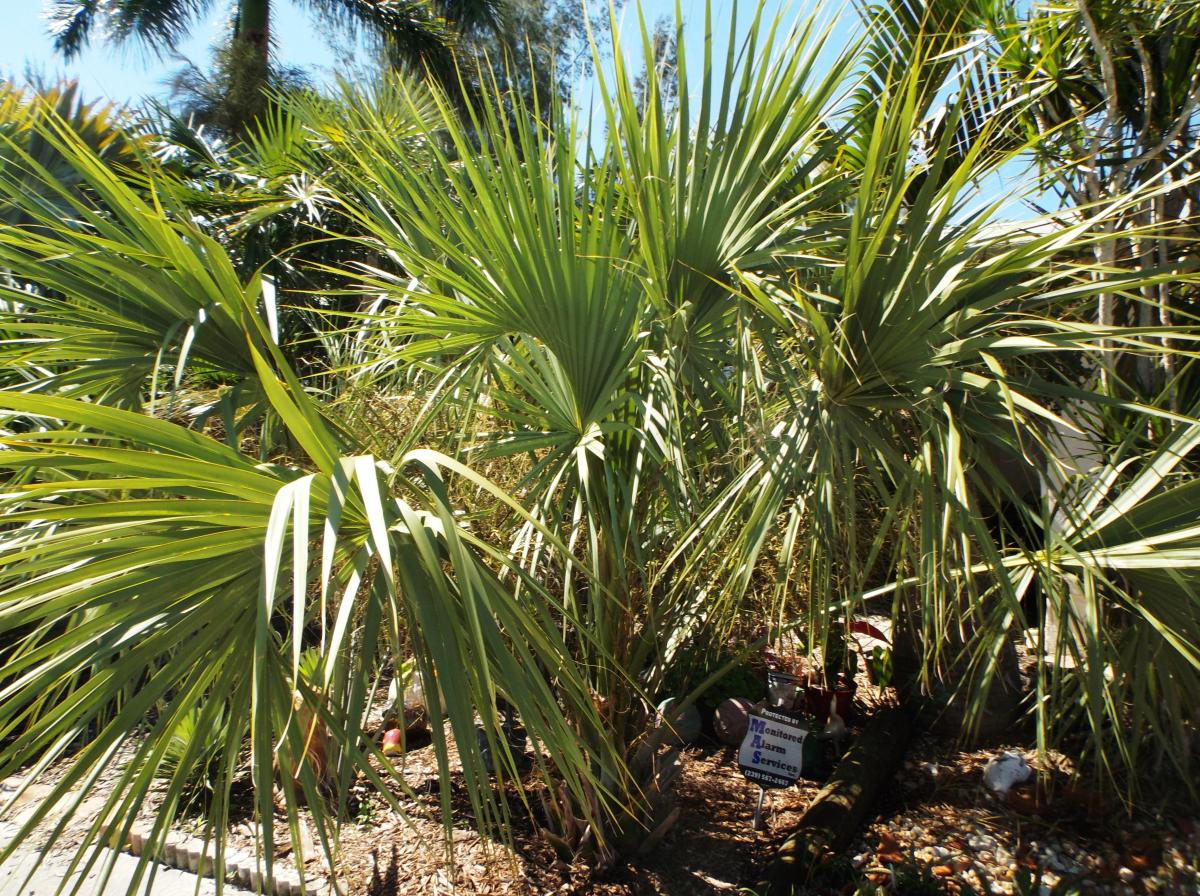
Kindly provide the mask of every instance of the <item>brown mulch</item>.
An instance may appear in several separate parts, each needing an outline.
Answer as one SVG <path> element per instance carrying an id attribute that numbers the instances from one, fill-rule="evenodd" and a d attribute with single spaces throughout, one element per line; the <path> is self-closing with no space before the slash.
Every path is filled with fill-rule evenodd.
<path id="1" fill-rule="evenodd" d="M 1157 814 L 1132 814 L 1115 798 L 1080 783 L 1069 759 L 1056 754 L 1039 777 L 1002 799 L 984 788 L 982 770 L 988 759 L 1002 749 L 1018 749 L 1038 768 L 1034 753 L 1018 744 L 966 751 L 930 735 L 916 741 L 900 774 L 881 797 L 877 814 L 847 855 L 831 861 L 832 871 L 810 885 L 809 893 L 850 894 L 873 883 L 882 893 L 1107 894 L 1200 894 L 1200 809 L 1182 797 L 1160 800 Z M 687 750 L 676 787 L 681 814 L 677 824 L 655 851 L 600 876 L 581 864 L 566 866 L 536 832 L 539 821 L 525 810 L 515 790 L 508 794 L 515 832 L 509 845 L 478 835 L 460 780 L 439 783 L 432 746 L 413 744 L 401 771 L 415 798 L 396 793 L 405 815 L 400 816 L 364 785 L 357 790 L 352 819 L 343 825 L 334 873 L 352 896 L 405 896 L 421 894 L 598 894 L 602 896 L 727 893 L 752 886 L 773 852 L 797 822 L 821 784 L 804 780 L 792 788 L 767 793 L 764 832 L 751 830 L 757 788 L 744 780 L 737 767 L 736 750 L 707 740 Z M 452 862 L 441 824 L 441 787 L 448 787 L 454 825 Z M 303 846 L 310 876 L 328 874 L 310 831 Z M 230 831 L 231 846 L 252 848 L 255 833 L 244 819 Z M 35 803 L 53 772 L 28 793 L 27 806 Z M 276 820 L 277 841 L 287 843 L 287 828 Z M 58 847 L 72 847 L 77 821 Z"/>
<path id="2" fill-rule="evenodd" d="M 439 819 L 440 799 L 435 792 L 403 803 L 412 825 L 397 817 L 381 801 L 371 802 L 370 819 L 343 829 L 338 873 L 350 893 L 383 896 L 395 894 L 603 894 L 607 896 L 666 893 L 712 894 L 736 891 L 762 865 L 779 834 L 795 823 L 820 784 L 804 781 L 789 790 L 768 792 L 764 813 L 768 829 L 758 834 L 751 829 L 758 789 L 744 780 L 736 764 L 736 749 L 710 745 L 686 750 L 683 769 L 677 781 L 677 795 L 682 812 L 677 824 L 658 849 L 630 864 L 598 876 L 582 865 L 565 866 L 535 832 L 533 819 L 522 817 L 519 801 L 513 803 L 515 834 L 511 848 L 471 833 L 467 811 L 459 818 L 459 795 L 455 784 L 456 825 L 453 867 L 447 860 Z M 427 749 L 410 752 L 404 776 L 412 784 L 434 770 Z"/>
<path id="3" fill-rule="evenodd" d="M 930 736 L 917 741 L 900 776 L 882 797 L 877 815 L 834 874 L 812 882 L 810 893 L 849 893 L 873 883 L 884 893 L 1018 893 L 1021 877 L 1031 880 L 1031 893 L 1200 894 L 1200 838 L 1194 810 L 1156 818 L 1131 816 L 1118 801 L 1073 781 L 1069 761 L 1059 756 L 1038 783 L 1030 782 L 1002 800 L 982 785 L 982 766 L 1004 746 L 968 752 Z M 796 823 L 821 784 L 803 780 L 794 788 L 767 792 L 764 832 L 751 830 L 757 788 L 744 780 L 737 767 L 736 750 L 708 742 L 686 751 L 676 791 L 683 814 L 659 848 L 629 864 L 599 876 L 582 865 L 565 866 L 535 832 L 534 823 L 513 798 L 515 834 L 511 847 L 480 837 L 470 830 L 470 815 L 458 784 L 451 784 L 455 809 L 454 865 L 447 860 L 436 792 L 405 802 L 411 825 L 368 797 L 366 818 L 343 829 L 338 874 L 354 896 L 399 896 L 403 894 L 600 894 L 604 896 L 659 894 L 720 894 L 753 886 L 772 853 Z M 405 777 L 413 785 L 436 778 L 429 747 L 409 753 Z"/>
<path id="4" fill-rule="evenodd" d="M 1159 799 L 1156 813 L 1132 812 L 1114 796 L 1083 782 L 1068 757 L 1053 752 L 1044 766 L 1030 749 L 1010 744 L 966 751 L 927 735 L 915 744 L 901 774 L 879 804 L 877 815 L 852 850 L 852 865 L 877 884 L 892 884 L 899 870 L 937 877 L 947 893 L 967 893 L 1200 894 L 1200 837 L 1196 828 L 1200 807 L 1190 803 L 1181 787 L 1171 798 Z M 983 786 L 983 768 L 989 759 L 1006 749 L 1023 753 L 1039 774 L 1002 797 Z"/>

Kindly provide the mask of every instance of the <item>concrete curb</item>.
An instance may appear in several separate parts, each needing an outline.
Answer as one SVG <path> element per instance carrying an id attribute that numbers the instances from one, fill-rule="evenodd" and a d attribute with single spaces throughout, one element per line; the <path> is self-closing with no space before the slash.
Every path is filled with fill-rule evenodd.
<path id="1" fill-rule="evenodd" d="M 292 869 L 276 869 L 270 887 L 266 889 L 262 871 L 255 857 L 239 850 L 228 850 L 225 854 L 225 881 L 248 890 L 273 896 L 336 896 L 335 891 L 325 879 L 307 879 L 302 882 L 299 873 Z M 152 858 L 160 864 L 205 877 L 215 877 L 213 856 L 205 854 L 205 841 L 199 838 L 169 831 L 164 844 Z M 134 826 L 122 848 L 136 856 L 143 856 L 153 845 L 149 826 Z"/>
<path id="2" fill-rule="evenodd" d="M 79 869 L 68 873 L 69 858 L 61 854 L 47 857 L 36 851 L 18 852 L 0 867 L 0 892 L 7 896 L 57 896 L 64 892 L 101 893 L 105 896 L 125 896 L 130 892 L 138 872 L 138 859 L 128 853 L 106 850 L 101 864 L 86 871 Z M 154 870 L 153 880 L 144 877 L 133 892 L 156 896 L 216 896 L 217 886 L 215 882 L 175 868 L 158 865 Z M 103 867 L 107 867 L 107 879 L 102 889 L 100 882 Z"/>

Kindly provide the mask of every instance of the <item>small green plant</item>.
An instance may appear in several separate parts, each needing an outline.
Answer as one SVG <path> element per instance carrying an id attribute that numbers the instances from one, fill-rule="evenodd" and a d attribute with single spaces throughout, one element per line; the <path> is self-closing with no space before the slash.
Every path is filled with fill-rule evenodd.
<path id="1" fill-rule="evenodd" d="M 892 892 L 898 896 L 944 896 L 948 891 L 942 880 L 934 875 L 929 867 L 921 867 L 911 864 L 896 867 L 893 875 Z"/>
<path id="2" fill-rule="evenodd" d="M 205 724 L 203 707 L 197 707 L 186 714 L 177 722 L 169 737 L 157 775 L 161 778 L 172 779 L 184 768 L 183 794 L 185 802 L 205 802 L 215 789 L 222 755 L 229 732 L 229 720 L 226 709 L 221 708 L 212 724 Z"/>
<path id="3" fill-rule="evenodd" d="M 891 683 L 893 676 L 893 658 L 891 650 L 881 646 L 876 646 L 867 658 L 867 665 L 871 680 L 874 685 L 881 689 L 887 688 Z"/>
<path id="4" fill-rule="evenodd" d="M 685 694 L 694 686 L 722 668 L 729 666 L 725 673 L 710 685 L 697 700 L 696 704 L 702 715 L 708 717 L 726 699 L 738 697 L 756 701 L 762 698 L 765 692 L 765 683 L 756 670 L 751 657 L 742 655 L 746 652 L 739 647 L 730 646 L 722 649 L 708 661 L 691 666 L 685 663 L 679 663 L 666 675 L 659 695 L 659 699 Z"/>
<path id="5" fill-rule="evenodd" d="M 358 803 L 354 817 L 355 823 L 360 826 L 367 826 L 373 824 L 376 818 L 376 805 L 371 799 L 364 799 Z"/>
<path id="6" fill-rule="evenodd" d="M 828 631 L 824 647 L 822 668 L 825 686 L 831 688 L 837 684 L 839 675 L 844 675 L 851 680 L 857 666 L 857 655 L 849 648 L 844 625 L 840 622 L 832 625 Z"/>

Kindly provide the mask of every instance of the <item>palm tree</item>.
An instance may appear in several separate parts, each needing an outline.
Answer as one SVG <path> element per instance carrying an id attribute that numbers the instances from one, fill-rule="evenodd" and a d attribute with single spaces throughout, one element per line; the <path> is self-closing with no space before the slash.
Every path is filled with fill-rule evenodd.
<path id="1" fill-rule="evenodd" d="M 446 80 L 452 77 L 451 53 L 455 29 L 499 28 L 501 21 L 500 4 L 483 0 L 386 0 L 303 0 L 307 8 L 324 19 L 351 29 L 364 27 L 386 44 L 391 58 Z M 96 27 L 103 26 L 116 42 L 136 39 L 158 52 L 173 50 L 197 22 L 211 11 L 214 0 L 119 0 L 115 3 L 98 0 L 49 0 L 49 20 L 55 48 L 69 60 L 83 50 Z M 272 79 L 272 21 L 279 7 L 270 0 L 239 0 L 228 45 L 218 52 L 218 88 L 223 101 L 237 109 L 235 130 L 256 117 L 263 107 L 261 88 Z"/>
<path id="2" fill-rule="evenodd" d="M 110 105 L 85 102 L 81 97 L 78 82 L 71 81 L 50 86 L 32 85 L 22 88 L 0 81 L 0 116 L 4 133 L 19 152 L 0 153 L 0 169 L 9 176 L 20 177 L 27 171 L 29 159 L 53 172 L 53 178 L 61 188 L 80 182 L 70 164 L 60 156 L 54 146 L 42 139 L 42 125 L 50 121 L 61 123 L 81 138 L 108 164 L 121 167 L 136 165 L 136 140 L 126 131 L 131 119 L 126 113 Z M 0 205 L 0 222 L 9 226 L 28 223 L 30 219 L 17 207 Z M 52 206 L 56 201 L 57 190 L 44 194 L 43 200 Z M 30 189 L 37 189 L 37 178 L 30 181 Z"/>
<path id="3" fill-rule="evenodd" d="M 88 189 L 66 193 L 67 216 L 31 201 L 26 179 L 0 174 L 0 200 L 26 208 L 36 225 L 0 229 L 0 260 L 20 309 L 3 320 L 22 348 L 5 359 L 28 383 L 2 393 L 0 635 L 10 639 L 0 675 L 0 774 L 69 757 L 72 764 L 23 833 L 96 779 L 126 743 L 134 753 L 80 853 L 125 837 L 175 734 L 232 717 L 214 768 L 209 831 L 222 844 L 236 779 L 252 782 L 270 874 L 275 780 L 294 830 L 305 798 L 329 852 L 355 778 L 399 787 L 364 727 L 375 688 L 410 656 L 432 687 L 434 751 L 445 776 L 454 740 L 477 824 L 503 827 L 510 803 L 490 780 L 474 726 L 479 723 L 503 785 L 519 770 L 493 711 L 500 698 L 515 706 L 529 734 L 556 849 L 605 861 L 650 845 L 671 827 L 670 783 L 679 763 L 652 708 L 664 695 L 694 700 L 718 669 L 679 693 L 663 693 L 673 667 L 693 668 L 747 622 L 804 632 L 815 652 L 834 621 L 869 605 L 916 629 L 928 677 L 986 691 L 1035 578 L 1069 625 L 1039 646 L 1076 662 L 1039 664 L 1035 713 L 1045 744 L 1083 723 L 1097 756 L 1133 765 L 1148 743 L 1185 765 L 1182 724 L 1198 706 L 1195 482 L 1180 463 L 1200 442 L 1195 419 L 1127 403 L 1128 411 L 1169 424 L 1173 436 L 1138 466 L 1116 455 L 1094 488 L 1075 480 L 1054 509 L 1027 508 L 1039 545 L 994 534 L 979 517 L 1009 492 L 992 454 L 1064 456 L 1049 432 L 1062 401 L 1090 392 L 1055 372 L 1066 357 L 1149 351 L 1162 332 L 1101 327 L 1077 313 L 1103 291 L 1155 287 L 1168 273 L 1094 264 L 1088 254 L 1138 194 L 1118 197 L 1074 221 L 995 227 L 1002 203 L 981 201 L 974 184 L 1016 156 L 1000 139 L 957 145 L 965 102 L 950 101 L 946 126 L 929 140 L 923 56 L 885 77 L 871 105 L 854 102 L 859 46 L 828 59 L 829 31 L 810 19 L 792 29 L 759 13 L 740 56 L 732 27 L 727 68 L 679 52 L 675 100 L 618 54 L 598 76 L 600 121 L 588 126 L 564 110 L 509 117 L 510 95 L 486 91 L 464 109 L 443 90 L 396 82 L 403 116 L 348 88 L 341 119 L 312 97 L 289 101 L 305 139 L 330 152 L 329 188 L 364 252 L 324 265 L 363 306 L 327 322 L 344 364 L 296 373 L 310 347 L 288 343 L 287 310 L 261 272 L 239 270 L 229 249 L 208 235 L 151 162 L 140 179 L 123 180 L 61 126 L 40 126 Z M 164 836 L 202 751 L 172 758 L 154 836 Z M 304 761 L 314 718 L 330 733 L 327 776 Z M 27 173 L 51 190 L 57 178 L 26 159 Z M 1082 693 L 1084 716 L 1061 711 Z"/>
<path id="4" fill-rule="evenodd" d="M 212 10 L 213 0 L 158 0 L 148 3 L 125 0 L 114 3 L 97 0 L 48 0 L 50 27 L 56 49 L 69 59 L 81 52 L 88 43 L 94 28 L 103 25 L 118 43 L 135 37 L 156 50 L 172 50 L 187 35 L 194 24 Z M 435 51 L 441 46 L 443 34 L 436 21 L 440 15 L 449 15 L 475 24 L 494 21 L 495 4 L 471 2 L 432 3 L 415 1 L 382 3 L 365 0 L 306 0 L 310 9 L 325 16 L 367 26 L 398 40 L 409 40 L 413 59 L 420 59 L 426 52 Z M 238 0 L 233 38 L 243 41 L 265 59 L 270 53 L 272 0 Z"/>
<path id="5" fill-rule="evenodd" d="M 1088 0 L 1016 4 L 1008 0 L 972 0 L 964 5 L 933 0 L 891 0 L 861 5 L 875 36 L 876 54 L 882 68 L 906 58 L 914 44 L 936 42 L 944 53 L 936 74 L 930 78 L 930 100 L 952 71 L 968 72 L 969 113 L 964 116 L 960 143 L 969 144 L 983 131 L 982 123 L 997 115 L 1007 115 L 1011 127 L 1000 133 L 1019 144 L 1030 140 L 1030 157 L 1040 165 L 1047 194 L 1057 195 L 1065 208 L 1084 209 L 1154 183 L 1160 189 L 1145 192 L 1145 201 L 1108 225 L 1125 237 L 1096 244 L 1097 261 L 1112 265 L 1119 257 L 1140 257 L 1147 266 L 1167 267 L 1192 255 L 1198 239 L 1194 228 L 1184 224 L 1168 232 L 1167 224 L 1187 218 L 1200 201 L 1196 186 L 1196 151 L 1200 137 L 1200 10 L 1188 0 L 1138 0 L 1128 3 Z M 1177 408 L 1189 407 L 1195 392 L 1168 340 L 1157 357 L 1113 354 L 1100 373 L 1110 391 L 1153 397 L 1169 387 Z M 1103 325 L 1124 322 L 1169 325 L 1176 310 L 1187 315 L 1196 298 L 1187 289 L 1164 283 L 1138 296 L 1099 295 L 1094 316 Z M 1015 105 L 1012 100 L 1022 94 L 1036 100 Z"/>

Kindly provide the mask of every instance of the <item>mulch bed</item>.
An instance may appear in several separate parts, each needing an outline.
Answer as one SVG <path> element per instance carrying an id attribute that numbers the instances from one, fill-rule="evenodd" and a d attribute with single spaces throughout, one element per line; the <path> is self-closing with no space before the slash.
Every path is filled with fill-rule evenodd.
<path id="1" fill-rule="evenodd" d="M 851 865 L 877 883 L 890 883 L 896 874 L 937 878 L 947 892 L 1011 893 L 1200 894 L 1200 836 L 1196 835 L 1199 808 L 1184 801 L 1155 816 L 1132 814 L 1117 800 L 1077 780 L 1068 758 L 1052 754 L 1049 768 L 1039 768 L 1041 775 L 1002 798 L 983 787 L 983 765 L 1001 749 L 1023 750 L 1020 744 L 984 750 L 964 751 L 927 737 L 915 745 L 900 777 L 878 807 L 879 813 L 852 850 Z M 1039 767 L 1032 751 L 1024 750 L 1030 764 Z"/>
<path id="2" fill-rule="evenodd" d="M 1104 894 L 1200 894 L 1200 809 L 1178 794 L 1156 815 L 1130 814 L 1116 799 L 1077 783 L 1070 761 L 1057 755 L 1038 783 L 1030 782 L 1001 799 L 983 787 L 983 765 L 1000 749 L 1024 749 L 1023 745 L 996 744 L 985 750 L 961 750 L 945 740 L 923 735 L 915 743 L 901 772 L 880 799 L 876 815 L 846 856 L 833 857 L 811 880 L 808 893 L 850 894 L 873 883 L 885 893 Z M 682 816 L 657 849 L 633 863 L 598 876 L 583 865 L 566 866 L 536 832 L 536 824 L 513 793 L 514 835 L 508 846 L 473 832 L 470 810 L 459 781 L 440 784 L 431 746 L 411 749 L 402 771 L 416 798 L 399 797 L 407 818 L 398 815 L 365 786 L 358 792 L 353 819 L 343 825 L 335 874 L 353 896 L 416 896 L 420 894 L 599 894 L 603 896 L 729 893 L 751 886 L 821 786 L 804 780 L 791 789 L 768 791 L 763 832 L 751 830 L 757 789 L 738 772 L 735 749 L 707 741 L 687 750 L 676 788 Z M 449 785 L 454 814 L 453 863 L 440 822 L 440 787 Z M 233 846 L 252 847 L 253 830 L 243 820 L 229 834 Z M 304 846 L 310 874 L 327 871 L 311 837 Z M 277 820 L 276 833 L 286 843 L 287 829 Z M 59 849 L 73 846 L 70 830 Z"/>
<path id="3" fill-rule="evenodd" d="M 402 802 L 412 825 L 395 815 L 378 797 L 367 797 L 363 810 L 370 818 L 343 829 L 338 873 L 350 893 L 383 896 L 394 894 L 604 894 L 608 896 L 657 893 L 703 894 L 733 891 L 755 874 L 780 833 L 796 820 L 821 785 L 807 781 L 787 790 L 770 792 L 766 804 L 767 831 L 756 834 L 751 828 L 758 788 L 747 783 L 738 769 L 735 749 L 712 745 L 687 750 L 676 790 L 682 812 L 678 824 L 657 849 L 636 862 L 598 876 L 582 865 L 566 866 L 535 832 L 533 820 L 520 814 L 519 803 L 513 801 L 515 830 L 511 848 L 471 833 L 464 799 L 456 795 L 455 865 L 446 861 L 437 793 Z M 404 777 L 414 785 L 436 772 L 430 748 L 410 752 Z"/>
<path id="4" fill-rule="evenodd" d="M 1072 782 L 1068 760 L 1059 756 L 1041 783 L 1025 785 L 1003 800 L 984 788 L 982 770 L 987 760 L 1006 745 L 967 752 L 929 736 L 916 742 L 901 773 L 881 799 L 878 813 L 847 856 L 836 857 L 811 882 L 810 893 L 849 893 L 870 884 L 894 893 L 1200 893 L 1200 845 L 1195 808 L 1156 818 L 1131 816 L 1119 802 Z M 599 877 L 582 866 L 566 867 L 518 812 L 512 848 L 481 838 L 470 830 L 470 815 L 456 790 L 455 863 L 447 861 L 436 793 L 405 802 L 409 823 L 394 815 L 377 797 L 366 796 L 358 822 L 344 827 L 337 873 L 352 894 L 598 894 L 614 896 L 649 894 L 719 894 L 752 886 L 774 850 L 799 819 L 821 784 L 804 780 L 792 788 L 767 792 L 764 832 L 751 830 L 757 788 L 744 780 L 737 767 L 736 749 L 707 743 L 688 750 L 677 785 L 682 817 L 655 852 Z M 410 752 L 405 776 L 414 786 L 436 776 L 431 749 Z"/>

